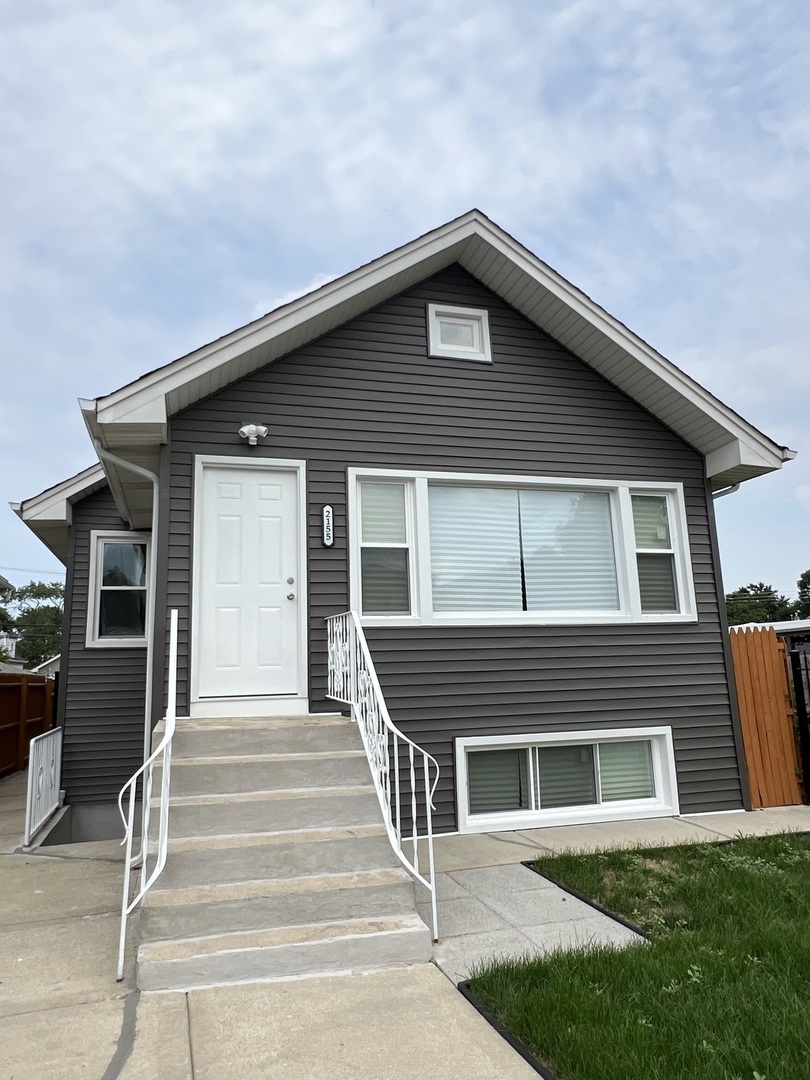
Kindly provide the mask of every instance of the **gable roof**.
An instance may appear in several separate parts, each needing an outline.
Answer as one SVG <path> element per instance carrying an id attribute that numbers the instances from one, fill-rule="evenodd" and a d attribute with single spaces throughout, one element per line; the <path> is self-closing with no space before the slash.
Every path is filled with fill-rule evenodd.
<path id="1" fill-rule="evenodd" d="M 72 522 L 72 505 L 105 486 L 107 482 L 103 467 L 97 463 L 74 476 L 21 503 L 11 503 L 11 508 L 63 564 L 67 565 L 69 528 Z"/>
<path id="2" fill-rule="evenodd" d="M 134 464 L 157 472 L 160 445 L 165 440 L 170 416 L 345 323 L 452 264 L 456 263 L 650 412 L 706 457 L 706 474 L 715 490 L 780 468 L 794 453 L 772 441 L 697 383 L 481 213 L 473 209 L 458 218 L 187 355 L 149 373 L 103 398 L 80 402 L 89 432 L 102 448 Z M 136 527 L 148 526 L 151 510 L 150 484 L 107 461 L 105 468 L 122 515 Z"/>

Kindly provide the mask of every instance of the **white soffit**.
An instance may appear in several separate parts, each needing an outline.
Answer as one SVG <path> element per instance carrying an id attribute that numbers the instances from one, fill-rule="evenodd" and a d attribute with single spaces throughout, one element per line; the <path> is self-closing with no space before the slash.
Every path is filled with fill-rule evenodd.
<path id="1" fill-rule="evenodd" d="M 148 457 L 164 439 L 168 417 L 330 331 L 456 262 L 683 438 L 707 457 L 707 475 L 718 484 L 732 483 L 776 469 L 792 455 L 749 424 L 479 212 L 475 210 L 192 353 L 146 375 L 95 403 L 95 426 L 105 445 L 131 459 L 132 451 Z"/>

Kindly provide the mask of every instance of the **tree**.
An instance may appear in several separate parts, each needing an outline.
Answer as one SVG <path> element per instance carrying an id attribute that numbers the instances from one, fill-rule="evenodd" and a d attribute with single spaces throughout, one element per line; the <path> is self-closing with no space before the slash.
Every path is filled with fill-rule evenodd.
<path id="1" fill-rule="evenodd" d="M 62 621 L 64 606 L 64 584 L 34 581 L 15 589 L 7 616 L 10 616 L 10 630 L 18 639 L 16 649 L 17 658 L 23 660 L 28 668 L 35 667 L 61 650 Z"/>
<path id="2" fill-rule="evenodd" d="M 749 584 L 725 595 L 729 625 L 735 625 L 751 622 L 763 622 L 788 620 L 794 617 L 797 609 L 797 604 L 784 595 L 778 594 L 774 588 L 762 582 Z M 808 571 L 808 585 L 810 588 L 810 571 Z"/>
<path id="3" fill-rule="evenodd" d="M 797 582 L 798 594 L 798 599 L 795 606 L 796 616 L 802 619 L 810 619 L 810 570 L 806 570 L 800 576 Z"/>

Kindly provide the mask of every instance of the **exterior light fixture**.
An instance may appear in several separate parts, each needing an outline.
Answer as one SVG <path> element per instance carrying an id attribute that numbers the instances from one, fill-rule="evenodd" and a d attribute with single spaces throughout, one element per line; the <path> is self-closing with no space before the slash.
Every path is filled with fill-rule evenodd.
<path id="1" fill-rule="evenodd" d="M 250 423 L 245 423 L 239 430 L 239 436 L 243 439 L 247 441 L 250 446 L 257 446 L 259 438 L 266 438 L 268 431 L 266 426 L 260 424 Z"/>

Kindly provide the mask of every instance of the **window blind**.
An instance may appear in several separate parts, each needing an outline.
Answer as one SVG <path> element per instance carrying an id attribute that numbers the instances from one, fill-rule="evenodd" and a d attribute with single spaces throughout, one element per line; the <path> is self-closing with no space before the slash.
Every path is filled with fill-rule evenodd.
<path id="1" fill-rule="evenodd" d="M 382 483 L 364 482 L 361 487 L 361 535 L 363 544 L 403 544 L 407 542 L 405 507 L 405 486 L 401 483 Z"/>
<path id="2" fill-rule="evenodd" d="M 652 764 L 651 744 L 649 740 L 599 744 L 599 767 L 602 802 L 623 799 L 651 798 L 655 795 Z"/>
<path id="3" fill-rule="evenodd" d="M 520 514 L 527 610 L 618 610 L 619 602 L 609 497 L 607 493 L 588 491 L 583 492 L 521 489 L 519 493 Z"/>
<path id="4" fill-rule="evenodd" d="M 469 813 L 474 814 L 529 809 L 528 750 L 523 748 L 515 749 L 506 749 L 471 752 L 467 754 Z"/>
<path id="5" fill-rule="evenodd" d="M 594 747 L 590 744 L 579 745 L 535 747 L 537 803 L 540 809 L 597 803 L 594 764 Z"/>
<path id="6" fill-rule="evenodd" d="M 520 558 L 518 492 L 513 488 L 431 485 L 429 491 L 431 556 L 433 604 L 436 611 L 487 610 L 523 610 Z"/>

